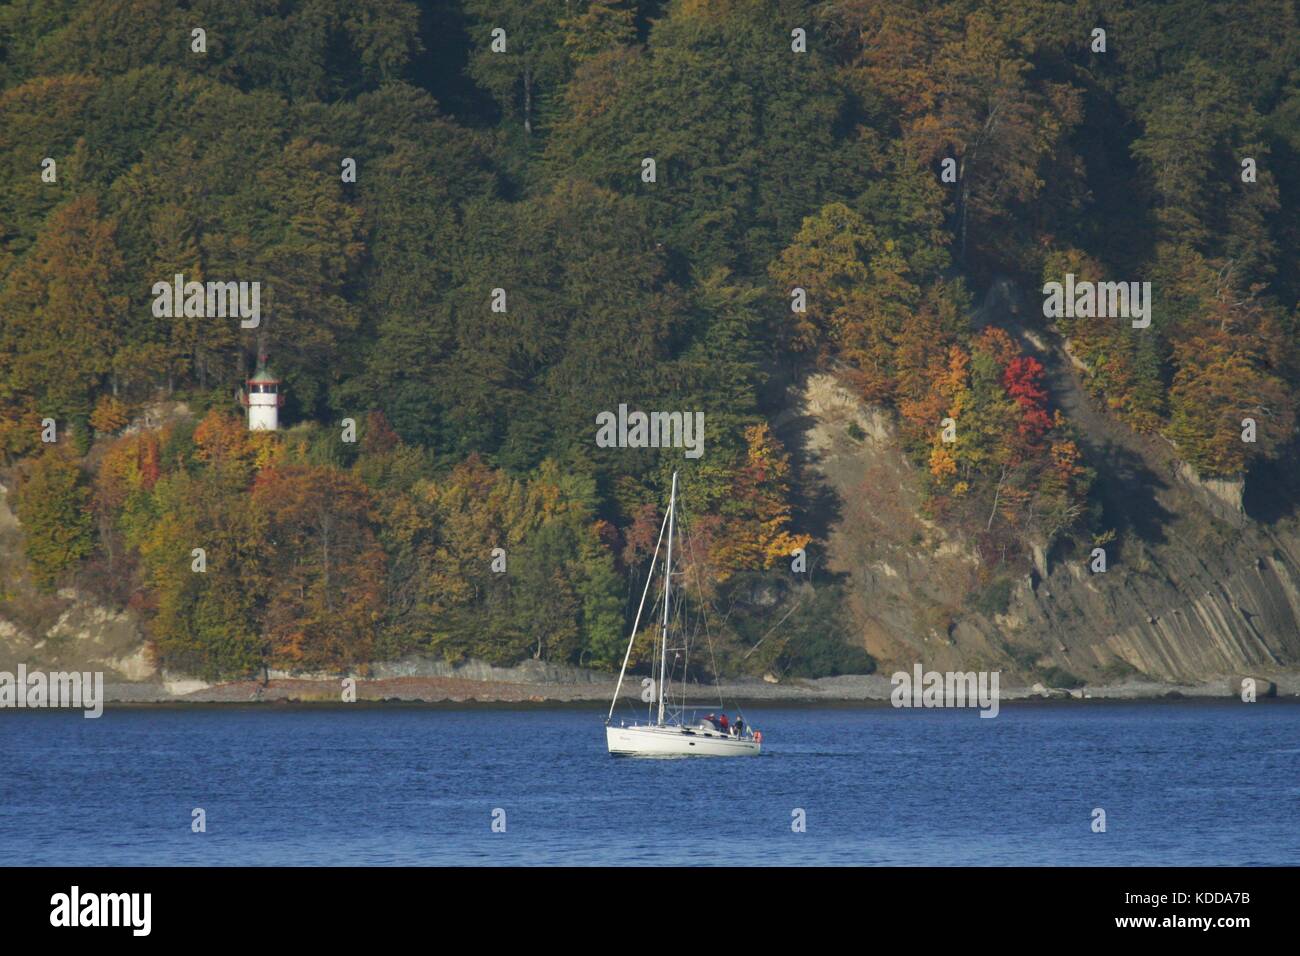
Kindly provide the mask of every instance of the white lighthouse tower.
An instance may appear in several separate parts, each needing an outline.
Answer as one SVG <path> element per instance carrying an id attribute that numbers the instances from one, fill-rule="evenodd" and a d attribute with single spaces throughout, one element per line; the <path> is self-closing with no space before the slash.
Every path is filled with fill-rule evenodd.
<path id="1" fill-rule="evenodd" d="M 283 405 L 283 395 L 279 393 L 280 380 L 273 375 L 266 363 L 266 357 L 263 353 L 259 358 L 258 366 L 252 377 L 247 380 L 247 392 L 241 392 L 240 400 L 247 410 L 248 430 L 278 430 L 278 409 Z"/>

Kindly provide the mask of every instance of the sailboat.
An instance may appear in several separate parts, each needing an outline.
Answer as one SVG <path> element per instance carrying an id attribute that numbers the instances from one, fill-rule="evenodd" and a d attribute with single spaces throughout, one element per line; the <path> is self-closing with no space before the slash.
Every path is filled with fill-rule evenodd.
<path id="1" fill-rule="evenodd" d="M 668 689 L 669 682 L 668 653 L 671 631 L 671 590 L 677 483 L 677 472 L 673 473 L 669 506 L 662 525 L 610 709 L 606 719 L 606 734 L 609 754 L 619 756 L 752 756 L 761 753 L 762 734 L 751 729 L 739 732 L 726 726 L 725 719 L 715 720 L 712 714 L 700 719 L 688 721 L 684 692 L 680 708 L 670 707 Z M 650 710 L 645 723 L 613 723 L 613 713 L 619 697 L 660 552 L 664 546 L 666 532 L 666 556 L 663 566 L 663 593 L 662 616 L 656 639 L 658 674 L 652 685 L 657 690 L 657 718 L 654 714 L 655 699 L 650 700 Z"/>

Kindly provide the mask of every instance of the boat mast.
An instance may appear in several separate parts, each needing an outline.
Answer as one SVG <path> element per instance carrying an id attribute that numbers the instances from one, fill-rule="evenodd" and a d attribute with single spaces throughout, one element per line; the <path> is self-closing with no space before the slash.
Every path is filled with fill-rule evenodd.
<path id="1" fill-rule="evenodd" d="M 670 609 L 671 569 L 675 504 L 675 496 L 677 484 L 677 473 L 673 472 L 667 530 L 668 538 L 665 571 L 663 618 L 662 625 L 662 642 L 659 695 L 659 708 L 658 723 L 661 727 L 664 723 L 667 674 L 666 666 Z"/>
<path id="2" fill-rule="evenodd" d="M 631 650 L 636 637 L 651 581 L 653 580 L 653 571 L 668 523 L 668 518 L 665 514 L 656 544 L 640 602 L 623 661 L 615 691 L 607 717 L 606 724 L 611 720 L 626 672 Z"/>

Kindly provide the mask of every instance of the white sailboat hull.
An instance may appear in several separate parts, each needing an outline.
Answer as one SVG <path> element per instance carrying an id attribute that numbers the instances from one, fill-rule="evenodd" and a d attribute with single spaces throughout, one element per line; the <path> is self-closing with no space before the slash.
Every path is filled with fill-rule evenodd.
<path id="1" fill-rule="evenodd" d="M 760 754 L 762 743 L 750 737 L 738 737 L 678 726 L 637 725 L 628 727 L 606 726 L 608 748 L 611 755 L 664 757 L 675 756 L 751 756 Z"/>
<path id="2" fill-rule="evenodd" d="M 671 614 L 672 568 L 675 511 L 677 499 L 677 473 L 674 471 L 668 507 L 654 552 L 606 721 L 607 744 L 610 755 L 655 757 L 724 756 L 755 756 L 761 752 L 762 734 L 752 731 L 746 736 L 728 734 L 721 725 L 726 722 L 725 713 L 716 723 L 710 715 L 689 728 L 679 723 L 664 723 L 665 709 L 669 699 L 668 689 L 673 672 L 669 667 L 668 653 L 673 619 Z M 663 566 L 663 592 L 662 617 L 656 643 L 657 670 L 652 666 L 658 688 L 658 723 L 613 726 L 610 722 L 622 688 L 634 642 L 638 633 L 661 547 L 666 540 L 666 556 Z M 681 709 L 686 710 L 684 693 Z M 686 663 L 683 658 L 683 681 Z"/>

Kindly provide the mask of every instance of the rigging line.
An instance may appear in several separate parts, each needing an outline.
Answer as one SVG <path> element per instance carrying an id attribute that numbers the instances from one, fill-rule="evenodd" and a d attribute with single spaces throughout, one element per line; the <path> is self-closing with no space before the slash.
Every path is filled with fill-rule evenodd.
<path id="1" fill-rule="evenodd" d="M 802 603 L 802 595 L 796 599 L 794 604 L 786 614 L 746 652 L 743 659 L 747 659 L 775 630 L 781 626 L 784 622 Z M 812 570 L 815 570 L 816 564 L 815 558 Z"/>
<path id="2" fill-rule="evenodd" d="M 667 527 L 667 516 L 665 516 L 657 543 L 640 604 L 622 664 L 618 681 L 606 723 L 610 722 L 620 692 L 627 665 L 641 615 L 645 605 L 645 600 L 649 590 L 650 584 L 654 577 L 653 573 L 664 532 Z"/>
<path id="3" fill-rule="evenodd" d="M 699 563 L 695 555 L 692 535 L 683 534 L 687 547 L 690 551 L 692 566 L 696 576 L 697 588 L 701 596 L 700 611 L 710 652 L 711 666 L 719 697 L 719 706 L 721 710 L 726 706 L 723 697 L 723 686 L 717 666 L 715 653 L 708 621 L 707 602 L 703 598 L 703 588 L 700 579 Z M 737 710 L 743 718 L 743 714 L 737 701 Z"/>
<path id="4" fill-rule="evenodd" d="M 675 659 L 678 655 L 679 650 L 682 663 L 682 691 L 681 708 L 679 712 L 679 723 L 684 723 L 689 689 L 689 620 L 684 601 L 679 601 L 679 614 L 682 643 L 681 648 L 674 648 Z"/>
<path id="5" fill-rule="evenodd" d="M 798 609 L 803 600 L 801 598 L 796 600 L 794 604 L 782 619 L 765 634 L 746 652 L 743 659 L 747 659 L 771 634 L 775 632 L 794 611 Z"/>
<path id="6" fill-rule="evenodd" d="M 737 601 L 733 594 L 725 615 L 720 623 L 720 627 L 725 626 L 729 620 L 731 615 L 736 607 Z"/>
<path id="7" fill-rule="evenodd" d="M 802 595 L 796 599 L 794 604 L 791 608 L 776 625 L 760 638 L 746 653 L 743 658 L 747 659 L 777 628 L 779 628 L 790 615 L 801 606 L 803 600 Z M 788 664 L 780 668 L 780 673 L 783 678 L 791 665 Z M 815 570 L 816 564 L 815 559 L 811 570 Z M 776 665 L 775 659 L 772 664 Z M 810 580 L 809 587 L 812 587 Z M 815 586 L 813 590 L 815 594 Z"/>
<path id="8" fill-rule="evenodd" d="M 656 636 L 650 660 L 650 679 L 655 687 L 657 687 L 657 670 L 659 663 L 659 656 L 657 652 L 658 640 Z M 655 698 L 653 694 L 647 704 L 647 720 L 653 722 L 655 705 Z M 662 587 L 655 587 L 654 595 L 650 602 L 651 608 L 659 605 L 662 594 Z M 655 580 L 653 562 L 647 580 Z M 628 703 L 635 708 L 635 702 L 629 699 Z"/>

